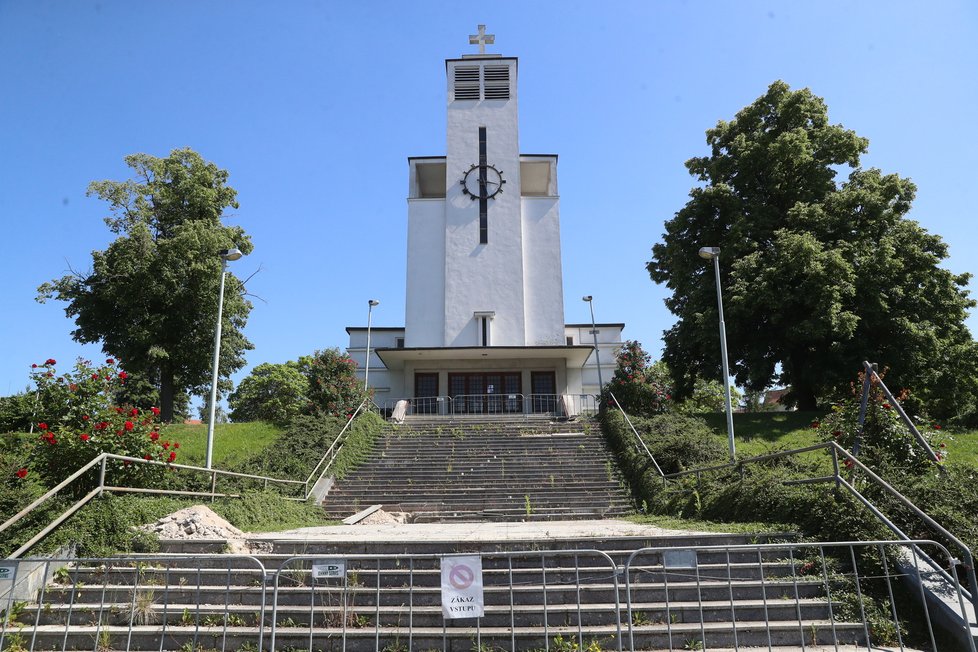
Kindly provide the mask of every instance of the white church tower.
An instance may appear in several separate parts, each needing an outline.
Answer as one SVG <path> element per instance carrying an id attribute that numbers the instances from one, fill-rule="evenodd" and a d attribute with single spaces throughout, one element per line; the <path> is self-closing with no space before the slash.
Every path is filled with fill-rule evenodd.
<path id="1" fill-rule="evenodd" d="M 518 132 L 518 59 L 484 52 L 494 39 L 479 25 L 479 34 L 469 37 L 480 53 L 446 61 L 447 99 L 446 156 L 409 157 L 405 328 L 374 328 L 370 376 L 378 401 L 407 397 L 416 411 L 427 412 L 462 411 L 557 411 L 557 397 L 583 393 L 582 368 L 593 351 L 590 334 L 582 337 L 582 325 L 565 325 L 561 265 L 557 156 L 520 154 Z M 603 362 L 611 363 L 624 324 L 602 324 Z M 363 363 L 366 357 L 364 329 L 350 327 L 350 352 Z M 604 374 L 610 379 L 612 364 Z"/>

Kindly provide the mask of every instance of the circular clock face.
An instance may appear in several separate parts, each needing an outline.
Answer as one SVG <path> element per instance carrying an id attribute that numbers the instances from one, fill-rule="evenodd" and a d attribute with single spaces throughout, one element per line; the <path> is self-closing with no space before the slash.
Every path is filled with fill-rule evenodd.
<path id="1" fill-rule="evenodd" d="M 492 198 L 502 191 L 502 186 L 505 182 L 500 171 L 491 165 L 487 165 L 483 168 L 474 164 L 465 174 L 462 180 L 463 192 L 474 199 L 483 198 Z M 482 170 L 486 172 L 481 174 Z"/>

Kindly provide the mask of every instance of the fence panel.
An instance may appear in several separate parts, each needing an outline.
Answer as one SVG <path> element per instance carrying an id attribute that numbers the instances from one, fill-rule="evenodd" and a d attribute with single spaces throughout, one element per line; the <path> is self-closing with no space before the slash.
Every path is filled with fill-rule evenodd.
<path id="1" fill-rule="evenodd" d="M 622 649 L 618 576 L 615 563 L 607 554 L 594 550 L 563 551 L 473 552 L 481 569 L 485 613 L 480 617 L 446 618 L 443 613 L 441 562 L 458 555 L 350 555 L 340 558 L 301 556 L 287 559 L 273 577 L 271 649 L 297 648 L 313 650 L 503 650 L 550 649 L 554 646 L 576 644 L 581 650 L 594 641 L 605 650 Z"/>
<path id="2" fill-rule="evenodd" d="M 265 631 L 265 567 L 255 557 L 223 555 L 146 555 L 135 558 L 47 558 L 40 560 L 0 560 L 0 650 L 92 650 L 100 652 L 111 650 L 217 650 L 262 649 Z"/>
<path id="3" fill-rule="evenodd" d="M 880 646 L 890 649 L 976 650 L 967 621 L 968 605 L 949 552 L 933 541 L 879 541 L 875 542 L 797 543 L 687 547 L 644 548 L 631 554 L 624 566 L 626 639 L 629 649 L 725 649 L 824 646 L 836 649 L 843 645 Z M 916 603 L 896 598 L 910 593 L 920 598 Z M 894 587 L 895 582 L 905 583 L 902 592 Z M 945 636 L 934 633 L 943 628 Z"/>

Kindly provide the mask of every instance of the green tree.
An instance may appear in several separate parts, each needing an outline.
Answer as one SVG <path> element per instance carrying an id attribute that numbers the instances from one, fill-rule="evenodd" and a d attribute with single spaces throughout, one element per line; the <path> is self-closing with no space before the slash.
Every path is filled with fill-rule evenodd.
<path id="1" fill-rule="evenodd" d="M 66 314 L 75 319 L 74 339 L 81 342 L 101 342 L 104 353 L 121 359 L 126 370 L 156 385 L 163 419 L 170 422 L 174 414 L 174 396 L 184 392 L 202 392 L 209 384 L 221 267 L 218 251 L 235 246 L 247 254 L 253 249 L 250 239 L 240 227 L 222 225 L 223 210 L 237 207 L 236 190 L 226 185 L 228 174 L 190 149 L 178 149 L 165 159 L 137 153 L 124 159 L 134 171 L 134 178 L 124 181 L 96 181 L 89 185 L 88 193 L 108 202 L 111 214 L 105 221 L 117 238 L 103 251 L 94 251 L 92 270 L 87 273 L 72 273 L 38 287 L 38 301 L 54 298 L 67 302 Z M 252 306 L 243 295 L 243 283 L 228 273 L 223 315 L 220 374 L 225 379 L 244 364 L 243 351 L 253 348 L 242 332 Z"/>
<path id="2" fill-rule="evenodd" d="M 309 380 L 300 370 L 300 365 L 292 360 L 283 364 L 263 363 L 255 367 L 247 377 L 242 380 L 229 398 L 230 416 L 233 421 L 238 422 L 261 420 L 284 426 L 301 413 L 309 402 Z"/>
<path id="3" fill-rule="evenodd" d="M 628 340 L 621 345 L 616 357 L 616 370 L 611 380 L 605 387 L 602 393 L 602 405 L 614 405 L 611 393 L 628 415 L 649 416 L 663 413 L 668 409 L 671 397 L 668 382 L 668 369 L 660 363 L 650 364 L 650 357 L 638 341 Z"/>
<path id="4" fill-rule="evenodd" d="M 302 356 L 298 362 L 298 368 L 308 381 L 308 400 L 303 412 L 311 415 L 334 416 L 345 416 L 353 413 L 357 406 L 368 396 L 363 387 L 363 382 L 357 379 L 355 362 L 336 348 L 332 348 L 320 351 L 316 351 L 312 356 Z"/>
<path id="5" fill-rule="evenodd" d="M 839 125 L 830 125 L 826 104 L 807 89 L 792 91 L 784 82 L 775 82 L 761 98 L 706 133 L 711 154 L 687 160 L 686 167 L 702 185 L 692 188 L 689 202 L 667 223 L 663 241 L 655 245 L 647 268 L 654 282 L 665 283 L 672 293 L 665 303 L 679 319 L 665 334 L 664 359 L 673 371 L 677 396 L 690 396 L 696 377 L 718 378 L 720 367 L 714 270 L 696 255 L 701 246 L 721 246 L 721 271 L 731 368 L 739 385 L 755 392 L 777 382 L 791 386 L 793 400 L 803 409 L 815 409 L 818 399 L 842 390 L 865 358 L 887 367 L 895 387 L 911 387 L 935 414 L 946 416 L 978 399 L 978 347 L 963 322 L 973 304 L 966 289 L 970 274 L 956 275 L 938 266 L 947 256 L 947 244 L 908 217 L 916 186 L 900 176 L 858 166 L 869 142 Z M 838 172 L 849 173 L 843 183 L 836 180 Z"/>

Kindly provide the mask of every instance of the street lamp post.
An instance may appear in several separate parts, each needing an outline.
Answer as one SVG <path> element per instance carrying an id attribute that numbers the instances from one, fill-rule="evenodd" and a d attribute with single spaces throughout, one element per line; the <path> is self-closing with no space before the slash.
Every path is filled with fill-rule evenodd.
<path id="1" fill-rule="evenodd" d="M 733 463 L 736 459 L 735 452 L 734 430 L 729 377 L 728 359 L 723 310 L 719 261 L 720 247 L 704 247 L 699 249 L 699 257 L 713 261 L 715 274 L 718 308 L 722 364 L 722 381 L 725 395 L 728 439 L 730 458 Z"/>
<path id="2" fill-rule="evenodd" d="M 368 391 L 369 370 L 370 360 L 370 351 L 371 333 L 372 311 L 373 307 L 379 305 L 379 301 L 372 299 L 368 300 L 368 316 L 367 339 L 366 349 L 365 370 L 365 375 L 364 392 Z"/>
<path id="3" fill-rule="evenodd" d="M 240 259 L 243 254 L 237 247 L 219 251 L 218 253 L 222 260 L 217 319 L 215 331 L 215 337 L 209 410 L 208 429 L 207 434 L 205 466 L 208 470 L 212 468 L 214 433 L 220 349 L 225 281 L 228 261 L 234 261 Z"/>
<path id="4" fill-rule="evenodd" d="M 589 304 L 592 323 L 592 328 L 591 333 L 593 337 L 593 342 L 597 366 L 599 385 L 598 392 L 599 396 L 603 388 L 603 382 L 601 368 L 600 356 L 597 337 L 599 332 L 596 328 L 593 307 L 593 297 L 590 295 L 586 295 L 581 299 Z"/>

